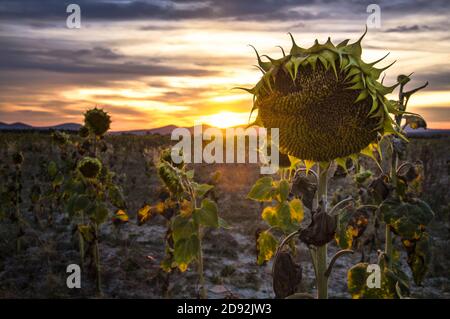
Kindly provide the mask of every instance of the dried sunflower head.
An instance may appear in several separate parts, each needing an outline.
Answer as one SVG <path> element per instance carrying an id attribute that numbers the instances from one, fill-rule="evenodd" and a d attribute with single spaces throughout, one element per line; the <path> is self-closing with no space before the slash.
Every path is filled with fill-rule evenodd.
<path id="1" fill-rule="evenodd" d="M 86 158 L 81 159 L 78 164 L 77 167 L 78 171 L 86 178 L 92 179 L 97 178 L 102 169 L 102 165 L 100 161 L 96 158 L 88 157 L 84 157 Z"/>
<path id="2" fill-rule="evenodd" d="M 110 117 L 107 112 L 102 109 L 95 108 L 89 110 L 84 114 L 84 118 L 85 126 L 93 133 L 97 136 L 101 136 L 107 132 L 110 128 L 111 121 Z"/>
<path id="3" fill-rule="evenodd" d="M 63 146 L 70 142 L 68 141 L 70 140 L 69 135 L 63 132 L 58 131 L 54 131 L 52 134 L 52 138 L 55 143 L 61 146 Z"/>
<path id="4" fill-rule="evenodd" d="M 79 136 L 83 138 L 85 138 L 89 136 L 89 129 L 85 126 L 81 126 L 78 132 Z"/>
<path id="5" fill-rule="evenodd" d="M 20 165 L 22 164 L 24 160 L 24 156 L 23 156 L 22 152 L 15 152 L 12 156 L 13 163 L 16 165 Z"/>
<path id="6" fill-rule="evenodd" d="M 335 46 L 330 40 L 320 45 L 316 39 L 314 46 L 307 49 L 297 46 L 291 34 L 292 42 L 290 53 L 277 60 L 268 57 L 269 61 L 263 62 L 257 51 L 258 64 L 264 74 L 255 87 L 246 90 L 254 95 L 254 103 L 253 110 L 258 109 L 258 115 L 254 124 L 269 128 L 280 128 L 279 147 L 281 153 L 288 154 L 304 160 L 323 162 L 343 158 L 360 152 L 377 143 L 379 137 L 385 134 L 396 132 L 394 128 L 395 123 L 388 114 L 398 112 L 394 105 L 385 98 L 386 94 L 391 93 L 398 84 L 388 88 L 378 81 L 379 76 L 387 67 L 379 69 L 373 66 L 381 60 L 366 64 L 361 58 L 361 41 L 364 35 L 356 42 L 351 44 L 346 40 Z"/>

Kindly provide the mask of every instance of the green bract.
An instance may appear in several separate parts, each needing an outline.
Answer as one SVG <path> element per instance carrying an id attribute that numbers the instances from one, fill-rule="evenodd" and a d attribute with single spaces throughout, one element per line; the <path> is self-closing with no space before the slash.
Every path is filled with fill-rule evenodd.
<path id="1" fill-rule="evenodd" d="M 254 103 L 253 110 L 258 109 L 258 115 L 254 124 L 269 128 L 280 128 L 280 152 L 305 160 L 318 161 L 328 161 L 358 153 L 377 141 L 381 135 L 395 132 L 394 127 L 395 123 L 388 114 L 397 114 L 398 110 L 385 98 L 386 94 L 391 93 L 398 84 L 391 87 L 387 87 L 378 82 L 381 73 L 389 67 L 379 68 L 373 66 L 383 59 L 370 63 L 365 63 L 361 58 L 361 42 L 364 34 L 359 40 L 351 44 L 346 40 L 335 46 L 330 39 L 322 45 L 316 40 L 314 45 L 307 49 L 299 47 L 292 37 L 292 47 L 289 54 L 279 59 L 268 58 L 269 62 L 263 62 L 257 51 L 258 64 L 264 74 L 255 87 L 246 90 L 254 95 Z"/>

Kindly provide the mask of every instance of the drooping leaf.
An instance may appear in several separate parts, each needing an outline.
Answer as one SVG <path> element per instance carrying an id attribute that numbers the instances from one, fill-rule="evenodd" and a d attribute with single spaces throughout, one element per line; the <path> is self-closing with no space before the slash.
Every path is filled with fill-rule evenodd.
<path id="1" fill-rule="evenodd" d="M 292 220 L 298 223 L 301 223 L 304 217 L 304 210 L 302 202 L 300 199 L 294 198 L 296 199 L 291 200 L 289 204 L 291 209 L 290 211 Z"/>
<path id="2" fill-rule="evenodd" d="M 62 185 L 64 181 L 64 175 L 60 172 L 58 172 L 52 182 L 53 188 L 55 188 Z"/>
<path id="3" fill-rule="evenodd" d="M 419 199 L 411 199 L 407 202 L 402 201 L 395 199 L 387 199 L 382 204 L 380 208 L 381 212 L 382 212 L 384 221 L 388 224 L 395 233 L 405 239 L 418 240 L 421 236 L 421 234 L 425 227 L 431 221 L 434 216 L 434 214 L 430 207 L 423 201 Z"/>
<path id="4" fill-rule="evenodd" d="M 297 287 L 300 283 L 302 278 L 302 268 L 300 264 L 294 262 L 294 260 L 291 254 L 287 252 L 280 252 L 274 264 L 273 269 L 273 287 L 275 294 L 275 298 L 285 298 L 293 294 L 297 291 Z"/>
<path id="5" fill-rule="evenodd" d="M 317 185 L 309 180 L 307 177 L 302 176 L 298 176 L 294 179 L 292 187 L 292 192 L 294 195 L 302 200 L 302 202 L 307 208 L 312 209 L 312 206 L 313 202 L 317 189 Z"/>
<path id="6" fill-rule="evenodd" d="M 206 195 L 214 186 L 213 185 L 205 184 L 201 184 L 193 183 L 194 185 L 194 190 L 196 194 L 197 197 L 200 198 Z"/>
<path id="7" fill-rule="evenodd" d="M 152 207 L 149 205 L 147 204 L 145 205 L 139 209 L 137 214 L 138 224 L 140 226 L 142 225 L 149 220 L 154 216 L 153 214 Z"/>
<path id="8" fill-rule="evenodd" d="M 318 211 L 312 211 L 312 220 L 309 226 L 301 232 L 299 237 L 301 241 L 308 245 L 321 246 L 329 242 L 334 238 L 337 225 L 336 216 L 329 216 L 326 212 Z"/>
<path id="9" fill-rule="evenodd" d="M 289 194 L 290 188 L 289 182 L 288 181 L 283 179 L 284 180 L 281 180 L 279 184 L 279 188 L 280 202 L 287 200 Z"/>
<path id="10" fill-rule="evenodd" d="M 58 168 L 56 163 L 53 161 L 51 161 L 48 165 L 48 166 L 47 170 L 49 175 L 51 179 L 55 179 L 54 178 L 58 172 Z"/>
<path id="11" fill-rule="evenodd" d="M 407 262 L 412 272 L 414 281 L 417 285 L 421 285 L 426 274 L 428 270 L 428 266 L 430 262 L 431 257 L 429 243 L 429 237 L 428 233 L 424 232 L 420 235 L 420 239 L 416 241 L 406 240 L 401 240 L 406 250 L 408 255 Z"/>
<path id="12" fill-rule="evenodd" d="M 107 220 L 109 212 L 106 206 L 102 203 L 98 204 L 97 204 L 93 215 L 91 217 L 97 224 L 101 224 L 105 222 Z"/>
<path id="13" fill-rule="evenodd" d="M 196 234 L 191 234 L 189 237 L 181 239 L 175 242 L 174 251 L 174 260 L 177 264 L 181 272 L 185 272 L 189 263 L 197 258 L 199 251 L 200 247 L 200 243 L 199 239 Z"/>
<path id="14" fill-rule="evenodd" d="M 124 210 L 125 208 L 126 210 L 126 205 L 124 197 L 122 191 L 119 186 L 115 185 L 111 185 L 108 187 L 109 191 L 109 198 L 111 202 L 116 208 Z"/>
<path id="15" fill-rule="evenodd" d="M 407 279 L 406 275 L 398 268 L 389 269 L 386 267 L 380 267 L 380 287 L 369 287 L 368 282 L 369 276 L 376 276 L 373 270 L 368 272 L 369 263 L 358 263 L 349 269 L 347 276 L 348 290 L 353 299 L 389 299 L 398 298 L 396 290 L 397 282 L 402 290 L 409 291 L 408 287 L 405 280 Z M 369 279 L 375 278 L 373 277 Z"/>
<path id="16" fill-rule="evenodd" d="M 338 215 L 338 225 L 335 238 L 340 247 L 344 249 L 352 248 L 353 243 L 355 239 L 359 238 L 364 232 L 368 224 L 370 216 L 368 211 L 364 208 L 360 208 L 355 211 L 353 210 L 346 210 L 342 213 Z"/>
<path id="17" fill-rule="evenodd" d="M 272 199 L 273 194 L 274 190 L 273 185 L 273 179 L 270 177 L 263 177 L 258 180 L 255 183 L 247 196 L 250 199 L 258 201 L 271 201 Z"/>
<path id="18" fill-rule="evenodd" d="M 81 224 L 77 226 L 78 233 L 79 232 L 80 232 L 85 242 L 92 242 L 95 238 L 95 232 L 91 225 L 81 225 Z"/>
<path id="19" fill-rule="evenodd" d="M 277 224 L 277 208 L 272 206 L 268 206 L 263 209 L 262 215 L 262 219 L 267 222 L 270 226 L 276 226 Z"/>
<path id="20" fill-rule="evenodd" d="M 360 172 L 356 174 L 355 174 L 354 178 L 357 183 L 362 184 L 366 181 L 372 176 L 372 172 L 369 170 L 364 170 Z"/>
<path id="21" fill-rule="evenodd" d="M 218 226 L 219 228 L 218 209 L 216 203 L 206 198 L 202 200 L 201 206 L 200 208 L 195 210 L 195 214 L 199 221 L 200 225 L 217 228 Z"/>
<path id="22" fill-rule="evenodd" d="M 172 237 L 175 243 L 183 239 L 187 239 L 191 237 L 191 235 L 196 234 L 196 228 L 192 219 L 191 218 L 187 218 L 180 215 L 178 215 L 173 219 L 171 227 L 172 231 Z"/>
<path id="23" fill-rule="evenodd" d="M 257 254 L 258 252 L 257 262 L 260 266 L 261 265 L 265 262 L 269 261 L 273 256 L 277 248 L 278 243 L 274 236 L 269 232 L 268 231 L 264 231 L 259 234 L 257 241 Z"/>

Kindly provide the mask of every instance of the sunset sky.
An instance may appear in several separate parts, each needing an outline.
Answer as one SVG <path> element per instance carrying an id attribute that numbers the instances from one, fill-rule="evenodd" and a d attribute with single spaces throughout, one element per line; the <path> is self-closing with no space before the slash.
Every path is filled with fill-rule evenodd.
<path id="1" fill-rule="evenodd" d="M 282 56 L 278 44 L 289 50 L 291 42 L 286 32 L 291 32 L 300 46 L 311 46 L 316 38 L 323 43 L 329 35 L 335 44 L 346 38 L 357 40 L 363 31 L 368 14 L 366 10 L 368 3 L 378 3 L 381 8 L 381 29 L 370 29 L 363 43 L 363 56 L 368 63 L 390 53 L 382 65 L 398 60 L 387 72 L 385 82 L 392 83 L 398 74 L 414 72 L 410 89 L 428 80 L 431 85 L 413 97 L 410 103 L 410 111 L 423 114 L 430 128 L 450 128 L 450 1 L 395 0 L 385 1 L 338 1 L 318 0 L 314 1 L 176 0 L 70 0 L 0 0 L 0 122 L 10 123 L 19 121 L 38 126 L 44 126 L 69 122 L 81 122 L 82 112 L 95 105 L 102 107 L 112 114 L 112 130 L 145 129 L 168 125 L 192 126 L 196 120 L 219 126 L 243 124 L 247 121 L 251 105 L 251 96 L 243 91 L 231 90 L 236 86 L 251 87 L 259 80 L 260 72 L 255 67 L 255 54 L 248 44 L 254 45 L 261 53 L 277 57 Z M 66 5 L 76 3 L 81 6 L 82 29 L 67 29 L 66 24 Z"/>

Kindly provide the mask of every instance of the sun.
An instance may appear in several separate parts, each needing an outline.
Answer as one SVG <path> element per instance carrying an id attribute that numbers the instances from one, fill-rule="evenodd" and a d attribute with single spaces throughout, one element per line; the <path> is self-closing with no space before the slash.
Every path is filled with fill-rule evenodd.
<path id="1" fill-rule="evenodd" d="M 223 111 L 218 113 L 209 115 L 202 116 L 198 119 L 201 123 L 220 128 L 225 128 L 243 125 L 247 125 L 249 122 L 249 116 L 248 112 L 235 112 Z"/>

